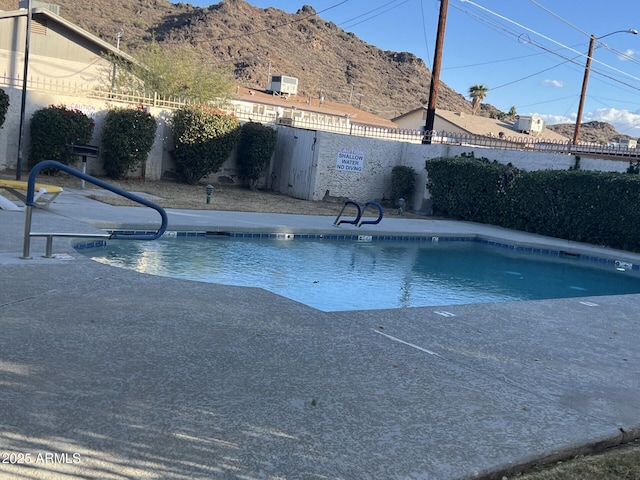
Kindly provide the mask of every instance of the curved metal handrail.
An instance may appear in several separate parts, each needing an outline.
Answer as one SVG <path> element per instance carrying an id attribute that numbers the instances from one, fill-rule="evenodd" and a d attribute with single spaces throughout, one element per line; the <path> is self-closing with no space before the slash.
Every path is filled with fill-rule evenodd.
<path id="1" fill-rule="evenodd" d="M 360 206 L 357 202 L 349 200 L 345 200 L 344 204 L 342 209 L 336 218 L 333 225 L 338 226 L 343 223 L 347 223 L 357 225 L 360 220 L 362 215 L 362 211 Z M 357 215 L 355 219 L 351 220 L 340 220 L 341 217 L 345 209 L 348 205 L 352 205 L 356 207 L 357 211 Z"/>
<path id="2" fill-rule="evenodd" d="M 373 206 L 377 208 L 378 210 L 379 215 L 377 219 L 375 220 L 360 220 L 358 224 L 356 225 L 359 227 L 364 224 L 377 224 L 382 220 L 383 216 L 383 210 L 382 206 L 378 203 L 373 201 L 367 201 L 365 204 L 363 209 L 362 210 L 363 215 L 365 213 L 364 212 L 368 206 Z"/>
<path id="3" fill-rule="evenodd" d="M 45 160 L 34 166 L 29 175 L 25 205 L 25 233 L 22 259 L 29 259 L 31 228 L 31 224 L 32 210 L 34 203 L 36 177 L 40 171 L 46 168 L 54 168 L 60 170 L 133 201 L 156 210 L 161 215 L 161 225 L 155 233 L 143 234 L 127 234 L 119 233 L 110 235 L 109 238 L 114 239 L 141 240 L 154 240 L 162 236 L 166 230 L 168 225 L 168 217 L 165 210 L 160 206 L 150 201 L 139 196 L 114 186 L 59 162 L 52 160 Z"/>

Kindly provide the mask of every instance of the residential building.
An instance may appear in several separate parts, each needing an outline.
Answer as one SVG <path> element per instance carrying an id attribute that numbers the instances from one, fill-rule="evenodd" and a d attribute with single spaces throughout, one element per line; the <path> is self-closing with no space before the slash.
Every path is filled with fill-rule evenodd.
<path id="1" fill-rule="evenodd" d="M 519 141 L 529 139 L 538 141 L 561 142 L 567 142 L 567 138 L 552 131 L 541 127 L 536 122 L 536 128 L 525 131 L 518 130 L 517 124 L 503 120 L 494 119 L 462 112 L 454 112 L 437 109 L 435 115 L 434 130 L 438 132 L 445 132 L 462 135 L 475 135 L 507 139 L 516 137 Z M 392 119 L 393 122 L 397 124 L 399 128 L 408 129 L 424 130 L 426 119 L 427 108 L 422 106 Z"/>

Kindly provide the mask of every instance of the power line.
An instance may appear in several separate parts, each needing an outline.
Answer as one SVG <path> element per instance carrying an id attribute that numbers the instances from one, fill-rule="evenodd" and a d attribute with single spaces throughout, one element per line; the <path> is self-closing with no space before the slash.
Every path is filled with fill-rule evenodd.
<path id="1" fill-rule="evenodd" d="M 504 16 L 488 9 L 470 0 L 459 0 L 463 3 L 468 3 L 476 7 L 509 23 L 511 23 L 529 32 L 555 44 L 576 54 L 581 57 L 586 57 L 587 55 L 573 48 L 563 44 L 554 39 Z M 640 78 L 639 78 L 596 59 L 591 60 L 616 72 L 635 80 L 640 81 Z M 567 58 L 557 53 L 547 49 L 548 52 L 553 53 L 566 59 Z M 529 41 L 529 43 L 540 48 L 544 48 L 540 45 Z M 599 41 L 603 46 L 605 44 Z M 511 32 L 509 33 L 513 34 L 515 33 Z M 620 83 L 625 83 L 620 81 Z"/>
<path id="2" fill-rule="evenodd" d="M 545 72 L 556 68 L 568 62 L 573 61 L 570 59 L 563 62 L 557 64 L 550 67 L 529 75 L 528 75 L 517 80 L 512 81 L 499 86 L 490 88 L 490 90 L 497 90 L 497 89 L 505 87 L 533 77 Z"/>
<path id="3" fill-rule="evenodd" d="M 536 53 L 528 55 L 520 56 L 497 60 L 478 63 L 472 64 L 455 66 L 443 68 L 443 70 L 447 70 L 460 69 L 487 65 L 491 64 L 509 62 L 515 60 L 519 60 L 535 56 L 543 55 L 545 53 L 539 52 L 541 53 Z"/>
<path id="4" fill-rule="evenodd" d="M 562 17 L 545 7 L 541 5 L 535 0 L 528 0 L 532 3 L 545 11 L 584 35 L 590 38 L 590 34 L 578 27 Z M 640 61 L 636 59 L 632 56 L 624 52 L 621 52 L 613 48 L 602 42 L 599 42 L 604 48 L 616 54 L 626 60 L 631 61 L 640 65 Z"/>
<path id="5" fill-rule="evenodd" d="M 589 34 L 583 30 L 576 26 L 571 23 L 567 20 L 543 6 L 534 0 L 528 0 L 532 3 L 545 11 L 571 27 L 581 33 L 590 38 L 590 34 Z"/>
<path id="6" fill-rule="evenodd" d="M 427 34 L 425 18 L 424 4 L 424 0 L 420 0 L 421 12 L 421 16 L 423 31 L 424 39 L 426 48 L 427 56 L 427 62 L 430 67 L 432 66 L 430 55 L 430 49 Z"/>
<path id="7" fill-rule="evenodd" d="M 410 0 L 405 0 L 395 5 L 391 5 L 399 0 L 393 0 L 386 4 L 376 8 L 338 24 L 338 25 L 342 26 L 352 21 L 374 12 L 383 8 L 387 9 L 372 16 L 360 21 L 353 24 L 347 25 L 342 28 L 349 28 L 349 29 L 366 22 L 400 6 L 408 2 Z"/>
<path id="8" fill-rule="evenodd" d="M 216 41 L 228 40 L 231 39 L 242 38 L 265 32 L 270 31 L 293 24 L 307 19 L 313 17 L 344 4 L 350 0 L 344 0 L 340 2 L 324 9 L 318 12 L 307 15 L 303 17 L 288 21 L 281 24 L 275 24 L 270 27 L 254 31 L 241 34 L 224 37 L 219 37 Z"/>

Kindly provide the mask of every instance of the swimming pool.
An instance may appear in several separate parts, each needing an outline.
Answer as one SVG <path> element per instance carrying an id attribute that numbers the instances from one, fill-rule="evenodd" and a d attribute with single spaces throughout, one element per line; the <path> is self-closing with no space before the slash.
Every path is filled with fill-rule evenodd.
<path id="1" fill-rule="evenodd" d="M 410 242 L 374 241 L 366 237 L 361 241 L 338 241 L 321 239 L 294 239 L 293 235 L 276 240 L 267 238 L 245 239 L 203 235 L 190 237 L 173 238 L 167 237 L 151 242 L 112 241 L 102 248 L 83 249 L 83 253 L 96 261 L 149 274 L 222 284 L 259 287 L 323 311 L 360 310 L 528 300 L 640 293 L 640 274 L 628 265 L 623 269 L 611 262 L 594 261 L 552 250 L 503 248 L 469 239 L 454 241 L 433 241 L 427 238 Z"/>

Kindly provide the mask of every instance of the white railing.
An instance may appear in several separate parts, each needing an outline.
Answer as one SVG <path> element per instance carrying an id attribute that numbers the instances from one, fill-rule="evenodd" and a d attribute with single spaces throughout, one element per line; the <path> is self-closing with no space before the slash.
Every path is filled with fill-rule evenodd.
<path id="1" fill-rule="evenodd" d="M 354 123 L 347 120 L 342 116 L 322 115 L 322 121 L 306 118 L 288 118 L 278 117 L 273 113 L 261 114 L 245 110 L 232 103 L 220 108 L 240 120 L 282 125 L 311 130 L 327 131 L 347 135 L 416 143 L 446 144 L 505 150 L 535 151 L 576 155 L 600 155 L 617 158 L 626 158 L 637 161 L 640 157 L 640 149 L 618 146 L 601 145 L 583 142 L 573 146 L 570 140 L 562 141 L 541 139 L 524 136 L 504 136 L 500 137 L 453 132 L 433 131 L 426 134 L 422 130 L 397 129 Z M 155 93 L 150 94 L 117 92 L 106 89 L 96 89 L 95 86 L 35 78 L 30 78 L 27 83 L 28 88 L 63 93 L 83 94 L 90 98 L 104 99 L 109 101 L 169 109 L 175 109 L 183 107 L 189 102 L 184 98 L 162 96 Z M 9 77 L 5 72 L 0 78 L 0 84 L 17 88 L 22 86 L 21 78 Z"/>

